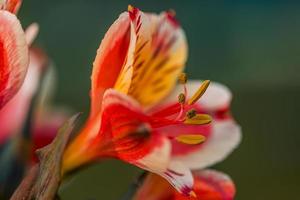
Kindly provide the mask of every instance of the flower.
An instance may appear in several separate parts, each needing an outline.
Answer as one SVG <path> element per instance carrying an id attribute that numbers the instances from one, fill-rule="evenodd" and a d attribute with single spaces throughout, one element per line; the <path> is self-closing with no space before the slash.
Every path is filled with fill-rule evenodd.
<path id="1" fill-rule="evenodd" d="M 201 170 L 193 172 L 193 176 L 195 181 L 193 188 L 196 196 L 192 197 L 183 196 L 171 187 L 164 179 L 157 175 L 151 173 L 145 178 L 144 182 L 137 192 L 133 198 L 133 200 L 187 200 L 233 200 L 235 195 L 235 186 L 230 177 L 220 172 L 213 170 Z"/>
<path id="2" fill-rule="evenodd" d="M 29 62 L 29 56 L 28 45 L 26 41 L 26 37 L 24 32 L 19 21 L 15 15 L 22 1 L 14 0 L 9 0 L 3 1 L 0 1 L 0 25 L 1 23 L 0 32 L 0 96 L 0 109 L 16 94 L 22 85 L 26 74 Z"/>
<path id="3" fill-rule="evenodd" d="M 144 13 L 138 9 L 129 6 L 128 12 L 123 12 L 110 28 L 102 41 L 97 53 L 92 72 L 91 107 L 90 116 L 76 138 L 70 143 L 65 152 L 62 167 L 62 175 L 89 163 L 106 158 L 117 158 L 149 171 L 160 175 L 170 182 L 179 192 L 187 196 L 193 195 L 193 177 L 190 169 L 198 166 L 199 160 L 204 161 L 199 165 L 206 165 L 212 161 L 220 160 L 234 148 L 239 139 L 239 130 L 234 141 L 219 147 L 215 139 L 210 139 L 214 151 L 205 153 L 203 158 L 195 156 L 202 147 L 201 143 L 210 138 L 211 131 L 215 126 L 210 125 L 211 117 L 203 112 L 210 110 L 205 110 L 197 103 L 208 87 L 210 81 L 197 82 L 190 84 L 186 84 L 186 75 L 182 73 L 187 58 L 187 46 L 184 33 L 174 16 L 174 12 L 164 12 L 159 15 Z M 175 103 L 171 95 L 171 100 L 162 102 L 173 91 L 179 76 L 181 91 L 176 93 Z M 205 103 L 212 108 L 223 99 L 213 99 L 212 103 L 208 98 Z M 236 127 L 235 123 L 231 122 L 220 126 L 230 131 Z M 220 155 L 214 156 L 216 150 L 224 151 Z M 187 157 L 195 158 L 198 160 L 191 160 Z"/>

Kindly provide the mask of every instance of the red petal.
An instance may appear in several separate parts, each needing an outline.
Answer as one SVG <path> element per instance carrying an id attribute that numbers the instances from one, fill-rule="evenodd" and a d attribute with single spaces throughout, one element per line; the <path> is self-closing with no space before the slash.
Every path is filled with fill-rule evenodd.
<path id="1" fill-rule="evenodd" d="M 91 116 L 95 116 L 98 111 L 99 113 L 101 106 L 101 102 L 105 89 L 113 87 L 121 69 L 127 54 L 128 47 L 129 43 L 130 29 L 130 20 L 127 12 L 120 15 L 120 16 L 109 29 L 101 43 L 96 56 L 95 60 L 93 64 L 92 80 L 91 99 Z"/>
<path id="2" fill-rule="evenodd" d="M 103 101 L 103 110 L 101 128 L 99 133 L 99 137 L 103 138 L 104 137 L 114 142 L 114 148 L 113 153 L 117 157 L 130 162 L 141 158 L 145 156 L 153 147 L 152 139 L 155 138 L 151 132 L 150 127 L 148 123 L 149 119 L 143 112 L 140 106 L 132 99 L 127 96 L 117 92 L 113 90 L 107 90 L 104 96 Z"/>
<path id="3" fill-rule="evenodd" d="M 28 47 L 26 42 L 25 35 L 19 22 L 16 16 L 6 11 L 0 10 L 0 66 L 0 109 L 14 96 L 21 86 L 24 80 L 28 66 L 29 59 L 28 52 Z"/>
<path id="4" fill-rule="evenodd" d="M 8 11 L 14 14 L 18 14 L 17 13 L 22 3 L 22 0 L 4 0 L 4 2 L 2 3 L 0 3 L 0 9 L 3 9 Z"/>
<path id="5" fill-rule="evenodd" d="M 26 78 L 22 86 L 15 96 L 0 110 L 0 144 L 10 136 L 15 133 L 19 132 L 22 127 L 27 116 L 27 112 L 28 112 L 32 97 L 36 90 L 38 83 L 42 62 L 39 57 L 36 53 L 32 51 L 30 56 L 31 60 L 29 69 L 27 75 L 26 73 Z"/>

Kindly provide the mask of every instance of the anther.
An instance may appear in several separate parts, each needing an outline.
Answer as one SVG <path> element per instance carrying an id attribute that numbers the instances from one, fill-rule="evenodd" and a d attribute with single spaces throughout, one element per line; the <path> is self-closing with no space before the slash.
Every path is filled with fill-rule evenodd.
<path id="1" fill-rule="evenodd" d="M 186 84 L 187 80 L 187 76 L 186 73 L 181 73 L 178 78 L 180 84 Z"/>
<path id="2" fill-rule="evenodd" d="M 190 118 L 186 118 L 184 122 L 185 124 L 192 125 L 200 125 L 209 124 L 212 120 L 211 116 L 206 114 L 196 114 L 194 117 Z"/>
<path id="3" fill-rule="evenodd" d="M 178 142 L 191 145 L 195 145 L 203 143 L 206 139 L 206 137 L 202 135 L 196 134 L 186 135 L 182 134 L 184 135 L 180 135 L 175 138 Z"/>
<path id="4" fill-rule="evenodd" d="M 194 117 L 194 115 L 195 117 L 197 113 L 195 109 L 192 109 L 186 112 L 186 117 L 190 119 Z"/>
<path id="5" fill-rule="evenodd" d="M 205 80 L 201 85 L 197 91 L 191 98 L 190 100 L 189 98 L 188 104 L 191 105 L 198 101 L 205 92 L 208 87 L 210 83 L 210 81 L 209 80 Z"/>
<path id="6" fill-rule="evenodd" d="M 178 101 L 180 104 L 184 104 L 186 99 L 185 95 L 182 93 L 181 92 L 178 96 Z"/>

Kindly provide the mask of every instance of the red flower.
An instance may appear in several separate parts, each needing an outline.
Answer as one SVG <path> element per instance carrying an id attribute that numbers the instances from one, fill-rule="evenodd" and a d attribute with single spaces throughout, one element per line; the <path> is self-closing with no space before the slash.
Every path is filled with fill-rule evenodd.
<path id="1" fill-rule="evenodd" d="M 189 85 L 185 86 L 186 78 L 183 74 L 180 78 L 182 91 L 176 94 L 180 98 L 163 105 L 161 104 L 175 87 L 176 82 L 184 67 L 187 55 L 187 47 L 184 33 L 172 12 L 164 12 L 158 15 L 143 13 L 139 9 L 129 6 L 129 12 L 122 13 L 106 34 L 99 48 L 94 64 L 92 76 L 91 103 L 91 110 L 90 115 L 83 128 L 75 139 L 71 143 L 64 154 L 62 174 L 84 165 L 105 158 L 117 158 L 160 175 L 166 179 L 182 194 L 189 196 L 193 194 L 193 179 L 190 169 L 194 167 L 200 167 L 194 161 L 186 158 L 197 153 L 199 149 L 204 148 L 205 143 L 200 145 L 205 139 L 216 137 L 212 133 L 216 127 L 209 124 L 211 120 L 210 116 L 204 113 L 211 111 L 206 108 L 219 101 L 213 99 L 211 103 L 206 101 L 203 106 L 196 101 L 202 96 L 209 85 L 209 81 L 205 81 L 201 84 L 197 82 L 197 89 L 189 96 Z M 240 131 L 232 119 L 221 125 L 215 125 L 233 132 L 233 140 L 218 148 L 215 138 L 211 140 L 211 146 L 217 150 L 225 151 L 214 157 L 215 151 L 204 153 L 202 165 L 221 160 L 226 155 L 239 143 Z"/>

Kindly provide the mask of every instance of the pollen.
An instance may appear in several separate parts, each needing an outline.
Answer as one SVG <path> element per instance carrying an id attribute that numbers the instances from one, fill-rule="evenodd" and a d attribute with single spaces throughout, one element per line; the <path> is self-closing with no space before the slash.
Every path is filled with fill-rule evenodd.
<path id="1" fill-rule="evenodd" d="M 180 104 L 184 104 L 186 99 L 185 95 L 182 93 L 181 92 L 178 96 L 178 101 Z"/>
<path id="2" fill-rule="evenodd" d="M 206 137 L 202 135 L 198 135 L 194 134 L 195 135 L 191 134 L 193 135 L 182 135 L 178 136 L 175 138 L 178 142 L 191 145 L 195 145 L 203 143 L 206 139 Z"/>
<path id="3" fill-rule="evenodd" d="M 192 125 L 200 125 L 209 124 L 212 120 L 211 116 L 207 114 L 196 114 L 194 117 L 190 118 L 187 117 L 184 122 L 185 124 Z"/>
<path id="4" fill-rule="evenodd" d="M 132 5 L 128 5 L 128 10 L 129 12 L 133 12 L 134 8 Z"/>
<path id="5" fill-rule="evenodd" d="M 178 78 L 180 84 L 186 84 L 187 80 L 187 74 L 185 73 L 181 73 Z"/>
<path id="6" fill-rule="evenodd" d="M 197 114 L 195 109 L 193 109 L 189 110 L 186 114 L 186 117 L 190 119 L 196 116 Z"/>
<path id="7" fill-rule="evenodd" d="M 207 89 L 210 83 L 210 81 L 209 80 L 205 80 L 201 85 L 197 91 L 191 98 L 190 100 L 189 98 L 188 104 L 191 105 L 198 101 L 200 99 Z"/>

